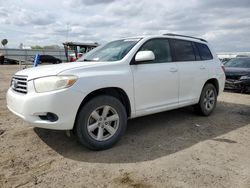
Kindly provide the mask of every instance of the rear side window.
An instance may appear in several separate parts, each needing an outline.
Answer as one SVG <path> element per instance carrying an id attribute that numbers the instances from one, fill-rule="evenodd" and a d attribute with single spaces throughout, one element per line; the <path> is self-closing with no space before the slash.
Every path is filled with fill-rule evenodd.
<path id="1" fill-rule="evenodd" d="M 155 60 L 152 62 L 149 63 L 156 63 L 171 62 L 172 60 L 170 49 L 170 47 L 168 39 L 153 39 L 148 41 L 140 48 L 139 52 L 140 51 L 148 51 L 148 50 L 153 52 L 155 56 Z"/>
<path id="2" fill-rule="evenodd" d="M 201 59 L 202 60 L 209 60 L 213 59 L 213 57 L 207 45 L 205 44 L 200 43 L 196 43 L 197 48 L 198 48 Z"/>
<path id="3" fill-rule="evenodd" d="M 196 60 L 198 61 L 202 60 L 201 59 L 198 48 L 195 44 L 196 43 L 192 42 L 193 48 L 195 55 Z"/>
<path id="4" fill-rule="evenodd" d="M 192 42 L 183 40 L 179 40 L 173 39 L 172 42 L 173 40 L 173 44 L 175 51 L 175 60 L 178 61 L 195 61 L 196 58 L 195 57 L 194 50 L 193 49 Z"/>

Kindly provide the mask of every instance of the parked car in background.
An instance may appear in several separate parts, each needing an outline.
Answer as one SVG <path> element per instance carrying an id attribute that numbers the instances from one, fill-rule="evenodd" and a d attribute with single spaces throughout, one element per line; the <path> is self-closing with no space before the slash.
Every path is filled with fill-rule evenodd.
<path id="1" fill-rule="evenodd" d="M 40 63 L 48 63 L 55 64 L 62 63 L 62 60 L 51 55 L 40 55 L 39 57 Z M 35 57 L 33 57 L 29 60 L 33 62 L 34 62 Z"/>
<path id="2" fill-rule="evenodd" d="M 206 116 L 210 115 L 215 109 L 218 95 L 223 91 L 225 82 L 225 75 L 219 59 L 208 43 L 203 39 L 173 34 L 128 38 L 117 40 L 98 47 L 86 54 L 76 62 L 49 66 L 44 66 L 22 70 L 18 72 L 13 76 L 11 84 L 7 94 L 7 105 L 10 111 L 37 127 L 61 130 L 72 130 L 79 142 L 91 149 L 100 150 L 112 147 L 121 137 L 126 129 L 128 119 L 192 105 L 199 114 Z"/>
<path id="3" fill-rule="evenodd" d="M 225 89 L 230 89 L 237 90 L 243 92 L 245 92 L 249 90 L 250 88 L 250 57 L 238 57 L 233 59 L 232 59 L 225 64 L 225 70 L 226 78 Z"/>
<path id="4" fill-rule="evenodd" d="M 224 58 L 219 60 L 223 63 L 222 64 L 226 65 L 225 64 L 230 60 L 232 59 L 230 58 Z"/>
<path id="5" fill-rule="evenodd" d="M 96 43 L 90 43 L 74 42 L 66 42 L 64 43 L 63 43 L 67 60 L 69 62 L 73 62 L 79 59 L 81 56 L 90 51 L 98 46 L 99 46 L 99 44 L 95 42 Z M 69 49 L 73 50 L 75 52 L 69 54 Z"/>
<path id="6" fill-rule="evenodd" d="M 43 63 L 50 63 L 55 64 L 62 63 L 62 60 L 51 55 L 40 55 L 40 62 Z"/>

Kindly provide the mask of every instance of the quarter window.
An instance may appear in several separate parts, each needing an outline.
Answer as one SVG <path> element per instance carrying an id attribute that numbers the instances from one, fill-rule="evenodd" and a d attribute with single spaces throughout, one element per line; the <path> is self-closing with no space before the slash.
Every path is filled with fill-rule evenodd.
<path id="1" fill-rule="evenodd" d="M 195 56 L 192 44 L 192 42 L 183 40 L 177 40 L 173 39 L 173 42 L 175 51 L 175 55 L 176 61 L 195 61 Z"/>
<path id="2" fill-rule="evenodd" d="M 171 62 L 172 60 L 170 49 L 170 45 L 169 44 L 168 39 L 153 39 L 148 41 L 144 44 L 143 45 L 139 51 L 151 51 L 153 52 L 155 56 L 155 60 L 148 63 L 156 63 Z"/>
<path id="3" fill-rule="evenodd" d="M 207 46 L 207 45 L 200 43 L 196 43 L 196 45 L 198 49 L 202 60 L 209 60 L 213 59 L 213 57 L 208 47 Z"/>

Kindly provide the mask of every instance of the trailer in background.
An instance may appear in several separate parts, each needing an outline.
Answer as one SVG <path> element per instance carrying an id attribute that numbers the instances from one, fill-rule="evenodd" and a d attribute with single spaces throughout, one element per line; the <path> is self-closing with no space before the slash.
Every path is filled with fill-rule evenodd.
<path id="1" fill-rule="evenodd" d="M 87 43 L 71 42 L 66 42 L 64 43 L 63 43 L 65 51 L 65 55 L 68 62 L 72 62 L 77 60 L 79 58 L 84 54 L 88 52 L 98 46 L 100 45 L 97 43 Z M 73 53 L 70 53 L 70 50 L 73 50 Z"/>

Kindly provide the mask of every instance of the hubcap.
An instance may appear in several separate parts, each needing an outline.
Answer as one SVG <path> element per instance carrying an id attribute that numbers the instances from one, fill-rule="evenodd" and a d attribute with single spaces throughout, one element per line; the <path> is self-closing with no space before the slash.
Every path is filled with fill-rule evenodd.
<path id="1" fill-rule="evenodd" d="M 106 105 L 97 108 L 91 113 L 88 119 L 87 127 L 89 135 L 94 139 L 98 141 L 102 141 L 107 140 L 113 136 L 116 132 L 118 128 L 119 124 L 119 117 L 117 111 L 113 108 L 110 106 Z"/>
<path id="2" fill-rule="evenodd" d="M 215 93 L 213 89 L 208 89 L 206 92 L 204 99 L 204 105 L 206 109 L 207 110 L 209 111 L 213 109 L 215 102 Z"/>

